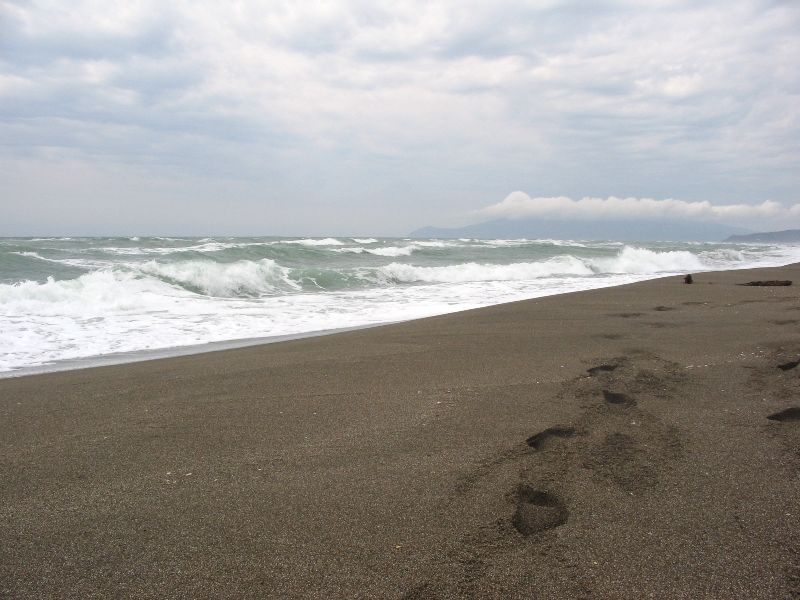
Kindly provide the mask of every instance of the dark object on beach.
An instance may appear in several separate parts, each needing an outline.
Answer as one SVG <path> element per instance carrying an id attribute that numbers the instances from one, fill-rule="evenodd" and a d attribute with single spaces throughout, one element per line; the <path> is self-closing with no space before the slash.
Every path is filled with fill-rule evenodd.
<path id="1" fill-rule="evenodd" d="M 800 407 L 791 407 L 781 411 L 768 416 L 767 419 L 780 422 L 791 421 L 800 421 Z"/>
<path id="2" fill-rule="evenodd" d="M 788 286 L 792 285 L 792 280 L 768 280 L 766 281 L 753 281 L 746 283 L 740 285 L 746 286 Z"/>
<path id="3" fill-rule="evenodd" d="M 778 364 L 778 368 L 784 371 L 787 371 L 793 369 L 799 365 L 800 365 L 800 359 L 797 360 L 793 361 L 792 361 L 779 365 Z"/>
<path id="4" fill-rule="evenodd" d="M 693 282 L 693 277 L 691 274 L 687 274 L 684 278 L 684 283 L 687 284 L 692 284 Z"/>
<path id="5" fill-rule="evenodd" d="M 601 372 L 610 372 L 615 370 L 618 365 L 610 364 L 602 364 L 597 366 L 586 369 L 590 376 L 594 376 Z"/>

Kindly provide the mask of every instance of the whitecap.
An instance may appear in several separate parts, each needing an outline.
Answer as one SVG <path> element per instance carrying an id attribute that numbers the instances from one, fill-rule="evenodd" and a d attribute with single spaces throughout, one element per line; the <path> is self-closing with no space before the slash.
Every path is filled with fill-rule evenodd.
<path id="1" fill-rule="evenodd" d="M 559 275 L 582 276 L 594 275 L 592 269 L 579 259 L 571 256 L 563 256 L 539 262 L 528 262 L 505 264 L 480 264 L 472 262 L 445 266 L 418 266 L 400 263 L 393 263 L 379 269 L 379 274 L 392 281 L 411 283 L 415 282 L 440 283 L 457 283 L 487 281 L 522 281 Z"/>
<path id="2" fill-rule="evenodd" d="M 656 251 L 638 247 L 625 246 L 615 257 L 591 259 L 590 264 L 600 273 L 654 274 L 665 273 L 674 273 L 701 270 L 707 267 L 698 256 L 687 251 Z"/>
<path id="3" fill-rule="evenodd" d="M 257 261 L 243 260 L 230 263 L 222 263 L 206 260 L 194 260 L 165 263 L 151 261 L 138 265 L 132 265 L 141 272 L 149 275 L 156 276 L 192 289 L 197 289 L 209 296 L 228 297 L 257 296 L 300 289 L 300 285 L 289 277 L 290 272 L 288 268 L 279 265 L 273 260 L 265 258 Z"/>
<path id="4" fill-rule="evenodd" d="M 322 239 L 312 238 L 302 238 L 304 239 L 288 240 L 284 240 L 278 243 L 295 244 L 309 246 L 337 246 L 344 245 L 344 242 L 334 238 L 326 238 Z"/>

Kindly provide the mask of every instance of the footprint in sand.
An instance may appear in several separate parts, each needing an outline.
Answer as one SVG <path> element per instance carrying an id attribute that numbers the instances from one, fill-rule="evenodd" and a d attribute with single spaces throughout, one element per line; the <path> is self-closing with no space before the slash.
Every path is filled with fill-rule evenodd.
<path id="1" fill-rule="evenodd" d="M 784 371 L 790 370 L 796 368 L 799 364 L 800 366 L 800 359 L 797 360 L 793 361 L 792 361 L 782 364 L 777 367 L 778 368 Z"/>
<path id="2" fill-rule="evenodd" d="M 521 484 L 517 490 L 517 506 L 511 523 L 519 533 L 526 537 L 565 524 L 569 516 L 569 512 L 563 502 L 555 495 L 546 491 L 535 489 L 527 485 Z"/>
<path id="3" fill-rule="evenodd" d="M 614 392 L 607 390 L 603 390 L 602 392 L 605 401 L 610 404 L 627 407 L 631 407 L 636 406 L 637 403 L 635 399 L 623 393 Z"/>
<path id="4" fill-rule="evenodd" d="M 554 426 L 546 429 L 530 437 L 526 440 L 526 444 L 530 447 L 539 450 L 545 446 L 548 440 L 554 437 L 563 438 L 571 437 L 576 434 L 576 428 L 569 426 Z"/>
<path id="5" fill-rule="evenodd" d="M 590 376 L 594 376 L 604 372 L 612 372 L 619 366 L 615 364 L 602 364 L 597 366 L 586 369 Z"/>
<path id="6" fill-rule="evenodd" d="M 791 407 L 768 416 L 767 415 L 767 419 L 780 422 L 789 422 L 800 421 L 800 407 Z"/>
<path id="7" fill-rule="evenodd" d="M 593 335 L 593 337 L 604 339 L 613 340 L 619 340 L 624 338 L 625 336 L 621 334 L 615 333 L 603 333 L 599 334 Z"/>
<path id="8" fill-rule="evenodd" d="M 614 482 L 617 486 L 627 491 L 641 490 L 652 487 L 658 482 L 657 456 L 649 456 L 645 448 L 633 436 L 619 432 L 614 432 L 606 436 L 604 440 L 593 448 L 591 452 L 585 455 L 583 466 L 592 470 L 599 476 Z"/>

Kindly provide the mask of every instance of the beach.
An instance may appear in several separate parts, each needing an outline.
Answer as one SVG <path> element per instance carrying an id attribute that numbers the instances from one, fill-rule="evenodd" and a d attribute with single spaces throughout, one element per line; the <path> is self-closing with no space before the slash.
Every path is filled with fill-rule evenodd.
<path id="1" fill-rule="evenodd" d="M 785 267 L 696 273 L 691 286 L 677 276 L 504 304 L 374 328 L 218 352 L 0 380 L 0 597 L 5 598 L 796 598 L 800 596 L 800 411 L 782 412 L 800 404 L 800 320 L 800 264 Z M 751 280 L 794 280 L 788 287 L 742 286 Z"/>

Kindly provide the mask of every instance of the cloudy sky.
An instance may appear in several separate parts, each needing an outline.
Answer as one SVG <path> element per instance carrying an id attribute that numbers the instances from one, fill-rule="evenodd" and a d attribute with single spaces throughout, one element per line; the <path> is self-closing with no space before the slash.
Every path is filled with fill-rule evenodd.
<path id="1" fill-rule="evenodd" d="M 762 228 L 800 228 L 800 6 L 796 0 L 667 0 L 480 2 L 370 2 L 189 1 L 2 0 L 0 14 L 0 234 L 176 234 L 401 235 L 422 225 L 458 225 L 488 218 L 544 216 L 598 218 L 637 216 L 698 218 Z"/>

